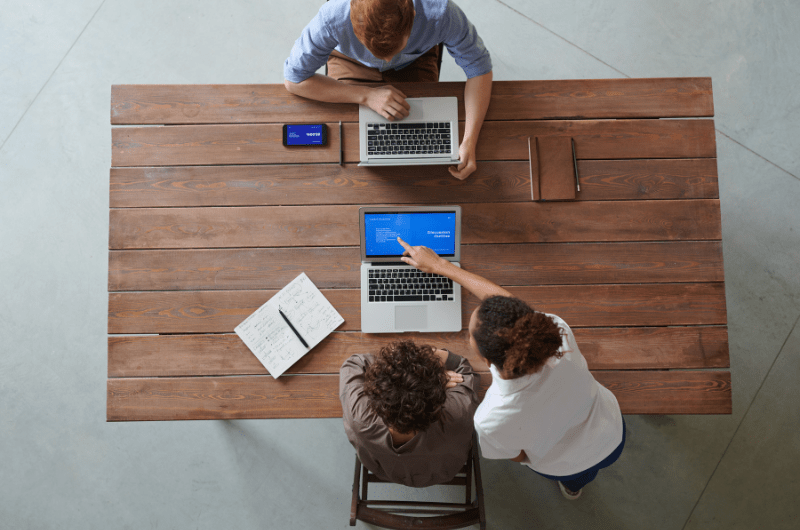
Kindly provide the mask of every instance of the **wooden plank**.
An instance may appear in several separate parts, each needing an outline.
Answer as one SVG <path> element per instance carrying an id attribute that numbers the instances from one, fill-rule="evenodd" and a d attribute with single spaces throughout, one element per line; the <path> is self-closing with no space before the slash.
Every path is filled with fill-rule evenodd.
<path id="1" fill-rule="evenodd" d="M 723 326 L 715 327 L 696 326 L 698 327 L 624 328 L 579 328 L 574 330 L 576 341 L 591 370 L 625 370 L 686 368 L 726 368 L 730 366 L 727 328 Z"/>
<path id="2" fill-rule="evenodd" d="M 462 219 L 462 243 L 468 244 L 550 242 L 707 240 L 721 240 L 719 200 L 692 200 L 688 201 L 659 201 L 539 203 L 488 203 L 474 204 L 464 208 Z M 299 206 L 273 207 L 114 209 L 110 211 L 110 249 L 278 247 L 285 246 L 353 246 L 359 244 L 358 221 L 358 206 L 339 205 L 311 208 Z"/>
<path id="3" fill-rule="evenodd" d="M 358 204 L 427 204 L 484 202 L 490 197 L 493 202 L 525 201 L 530 199 L 528 162 L 487 161 L 481 163 L 477 171 L 465 180 L 455 179 L 440 166 L 421 166 L 370 168 L 348 164 L 344 166 L 315 164 L 297 165 L 149 167 L 145 168 L 111 168 L 110 207 L 115 208 L 134 207 L 287 205 L 352 204 L 357 197 Z"/>
<path id="4" fill-rule="evenodd" d="M 581 285 L 513 287 L 510 292 L 528 303 L 537 310 L 559 315 L 572 327 L 717 325 L 726 323 L 724 283 L 692 283 L 686 284 Z M 211 333 L 229 333 L 249 315 L 275 294 L 275 290 L 258 291 L 129 292 L 109 294 L 108 334 Z M 346 321 L 338 329 L 342 331 L 360 330 L 360 292 L 356 289 L 320 289 Z M 463 299 L 462 313 L 464 328 L 477 303 L 474 297 L 467 295 Z"/>
<path id="5" fill-rule="evenodd" d="M 533 285 L 723 281 L 722 245 L 719 241 L 676 241 L 670 242 L 600 243 L 558 243 L 503 245 L 463 245 L 461 267 L 505 285 Z M 360 257 L 358 247 L 312 247 L 306 248 L 211 249 L 110 251 L 108 291 L 281 289 L 303 271 L 321 288 L 357 288 L 360 284 Z"/>
<path id="6" fill-rule="evenodd" d="M 123 209 L 110 211 L 110 248 L 216 248 L 267 246 L 355 245 L 359 243 L 358 206 L 325 206 L 316 208 L 298 207 L 245 207 L 223 208 L 149 209 Z"/>
<path id="7" fill-rule="evenodd" d="M 574 333 L 580 349 L 591 370 L 612 370 L 725 368 L 729 366 L 727 331 L 724 327 L 696 327 L 630 328 L 575 328 Z M 247 375 L 268 375 L 266 369 L 235 334 L 202 335 L 114 336 L 108 338 L 108 376 L 112 378 Z M 469 347 L 466 332 L 444 333 L 366 334 L 354 332 L 334 332 L 288 370 L 286 374 L 336 374 L 348 356 L 358 353 L 376 353 L 385 345 L 396 340 L 412 340 L 416 343 L 444 347 L 467 358 L 475 370 L 486 370 L 486 365 Z"/>
<path id="8" fill-rule="evenodd" d="M 281 163 L 339 163 L 339 134 L 338 123 L 328 123 L 328 143 L 324 146 L 283 146 L 281 124 L 242 125 L 196 125 L 161 127 L 131 127 L 112 129 L 112 166 L 152 166 Z M 348 137 L 355 141 L 355 150 L 358 150 L 357 134 L 352 134 Z"/>
<path id="9" fill-rule="evenodd" d="M 571 137 L 575 140 L 577 158 L 581 160 L 639 159 L 660 158 L 716 158 L 715 130 L 713 120 L 645 120 L 539 121 L 535 122 L 513 121 L 502 122 L 496 121 L 483 123 L 475 157 L 479 160 L 529 160 L 527 138 L 552 136 Z M 346 151 L 346 160 L 358 161 L 358 143 L 354 142 L 353 151 Z"/>
<path id="10" fill-rule="evenodd" d="M 270 377 L 229 377 L 130 379 L 109 379 L 107 385 L 107 421 L 172 420 L 283 418 L 316 418 L 341 417 L 341 407 L 338 395 L 338 376 L 328 375 L 309 375 L 305 376 L 284 376 L 277 380 Z"/>
<path id="11" fill-rule="evenodd" d="M 679 159 L 675 160 L 584 160 L 578 162 L 581 190 L 577 195 L 577 200 L 665 199 L 719 198 L 717 167 L 716 159 Z"/>
<path id="12" fill-rule="evenodd" d="M 565 136 L 575 138 L 578 159 L 711 158 L 716 156 L 714 120 L 694 119 L 690 120 L 638 120 L 546 121 L 535 122 L 515 121 L 490 121 L 483 124 L 476 154 L 478 160 L 512 160 L 529 161 L 527 137 Z M 282 145 L 282 128 L 280 124 L 186 125 L 163 127 L 129 127 L 112 129 L 112 167 L 142 166 L 231 165 L 302 163 L 339 163 L 338 124 L 328 123 L 329 141 L 325 147 L 286 147 Z M 350 163 L 359 161 L 358 124 L 349 123 L 344 125 L 344 161 Z M 446 175 L 446 169 L 441 168 L 442 175 Z"/>
<path id="13" fill-rule="evenodd" d="M 341 417 L 341 407 L 338 395 L 338 375 L 309 375 L 305 376 L 284 376 L 277 380 L 267 376 L 133 379 L 109 379 L 107 383 L 107 421 L 230 419 Z M 731 414 L 731 388 L 730 373 L 726 371 L 679 372 L 647 371 L 599 371 L 593 373 L 596 379 L 615 394 L 623 414 Z M 491 382 L 491 374 L 484 371 L 481 375 L 481 396 Z"/>
<path id="14" fill-rule="evenodd" d="M 688 201 L 573 202 L 547 203 L 541 202 L 497 204 L 477 204 L 464 209 L 462 220 L 463 243 L 495 243 L 621 241 L 712 240 L 721 239 L 721 224 L 718 200 L 692 200 Z"/>
<path id="15" fill-rule="evenodd" d="M 731 375 L 729 371 L 708 371 L 698 372 L 682 371 L 672 372 L 650 371 L 636 371 L 614 372 L 599 371 L 593 373 L 597 381 L 615 394 L 623 414 L 732 414 L 732 398 Z"/>
<path id="16" fill-rule="evenodd" d="M 662 79 L 627 79 L 494 81 L 487 120 L 606 118 L 697 117 L 710 117 L 714 115 L 711 78 L 666 78 Z M 287 92 L 282 84 L 245 85 L 111 85 L 111 125 L 226 123 L 279 123 L 296 121 L 301 117 L 305 122 L 358 121 L 357 105 L 323 103 L 295 96 Z M 458 95 L 460 116 L 464 120 L 464 82 L 444 82 L 440 83 L 397 83 L 397 87 L 410 97 L 436 97 Z"/>
<path id="17" fill-rule="evenodd" d="M 360 204 L 414 204 L 455 202 L 461 204 L 477 202 L 516 202 L 530 199 L 530 168 L 527 162 L 483 161 L 467 180 L 457 180 L 444 173 L 437 166 L 390 167 L 377 169 L 347 165 L 290 165 L 112 168 L 110 172 L 110 204 L 111 208 L 146 207 L 235 206 L 337 204 L 351 203 L 356 195 Z M 657 159 L 655 160 L 579 160 L 581 188 L 576 200 L 597 200 L 718 198 L 717 168 L 715 159 Z"/>
<path id="18" fill-rule="evenodd" d="M 493 120 L 589 119 L 612 118 L 620 119 L 641 118 L 713 117 L 714 113 L 711 78 L 652 78 L 646 79 L 559 80 L 493 82 L 492 101 L 486 119 Z"/>

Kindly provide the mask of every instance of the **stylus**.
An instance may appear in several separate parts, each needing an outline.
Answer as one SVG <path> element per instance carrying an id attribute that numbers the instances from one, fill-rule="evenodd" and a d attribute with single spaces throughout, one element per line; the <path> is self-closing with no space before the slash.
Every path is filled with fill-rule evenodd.
<path id="1" fill-rule="evenodd" d="M 574 139 L 571 139 L 572 149 L 572 151 L 574 166 L 576 183 L 577 191 L 580 192 L 580 186 L 579 179 L 577 162 L 576 155 L 575 144 Z"/>
<path id="2" fill-rule="evenodd" d="M 339 136 L 340 150 L 340 154 L 339 165 L 342 166 L 343 164 L 343 142 L 342 127 L 342 123 L 340 120 L 339 125 Z"/>
<path id="3" fill-rule="evenodd" d="M 308 344 L 306 342 L 299 333 L 294 327 L 287 317 L 282 311 L 279 307 L 279 312 L 282 317 L 303 345 L 307 348 L 309 348 Z"/>

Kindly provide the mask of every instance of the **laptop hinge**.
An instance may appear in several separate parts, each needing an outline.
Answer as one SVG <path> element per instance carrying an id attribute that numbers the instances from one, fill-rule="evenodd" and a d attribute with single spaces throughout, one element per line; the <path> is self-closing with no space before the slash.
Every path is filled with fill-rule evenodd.
<path id="1" fill-rule="evenodd" d="M 408 266 L 410 265 L 406 263 L 401 261 L 399 262 L 368 262 L 370 266 Z"/>

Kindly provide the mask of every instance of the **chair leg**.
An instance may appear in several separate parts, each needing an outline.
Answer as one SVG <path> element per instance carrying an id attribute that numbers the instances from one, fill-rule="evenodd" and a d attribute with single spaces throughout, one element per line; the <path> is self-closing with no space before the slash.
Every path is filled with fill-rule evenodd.
<path id="1" fill-rule="evenodd" d="M 368 500 L 368 482 L 369 484 L 368 475 L 368 471 L 366 467 L 362 465 L 362 491 L 361 500 Z"/>
<path id="2" fill-rule="evenodd" d="M 465 504 L 472 504 L 472 493 L 471 489 L 472 485 L 473 469 L 473 461 L 474 447 L 471 447 L 468 456 L 468 464 L 466 467 L 466 475 L 465 479 L 466 483 L 465 492 Z"/>
<path id="3" fill-rule="evenodd" d="M 476 499 L 479 515 L 479 522 L 480 530 L 486 530 L 486 520 L 482 482 L 480 466 L 480 456 L 478 448 L 477 436 L 473 432 L 473 445 L 472 462 L 475 474 L 476 492 Z"/>
<path id="4" fill-rule="evenodd" d="M 349 525 L 351 526 L 355 526 L 356 522 L 359 498 L 358 496 L 359 486 L 359 481 L 361 470 L 361 463 L 356 455 L 355 463 L 354 482 L 353 480 L 352 494 L 350 518 Z"/>

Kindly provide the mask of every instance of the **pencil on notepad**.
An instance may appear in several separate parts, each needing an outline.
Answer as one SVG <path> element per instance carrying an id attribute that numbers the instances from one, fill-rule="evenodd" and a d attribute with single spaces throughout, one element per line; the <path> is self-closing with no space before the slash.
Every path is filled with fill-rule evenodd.
<path id="1" fill-rule="evenodd" d="M 279 307 L 278 311 L 281 316 L 291 329 L 303 345 L 304 347 L 309 348 L 307 343 L 295 328 Z"/>

